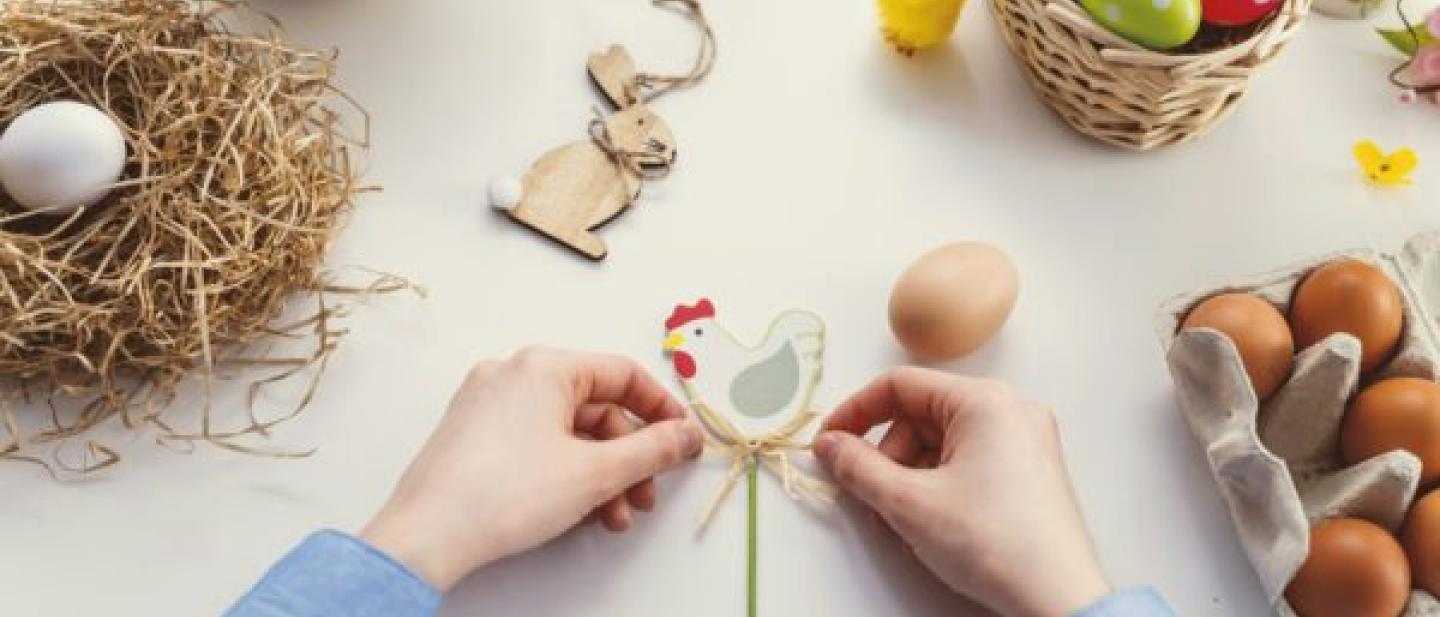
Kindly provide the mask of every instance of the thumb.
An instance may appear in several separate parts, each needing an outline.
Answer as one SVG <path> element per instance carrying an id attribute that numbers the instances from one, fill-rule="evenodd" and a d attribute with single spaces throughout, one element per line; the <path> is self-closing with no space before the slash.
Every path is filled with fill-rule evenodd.
<path id="1" fill-rule="evenodd" d="M 608 462 L 606 484 L 616 494 L 628 487 L 653 476 L 699 454 L 703 444 L 701 430 L 694 420 L 687 419 L 677 419 L 653 423 L 623 437 L 599 443 L 604 457 Z"/>
<path id="2" fill-rule="evenodd" d="M 818 459 L 830 472 L 838 484 L 877 511 L 883 514 L 889 511 L 902 487 L 906 468 L 887 457 L 872 444 L 850 433 L 839 431 L 826 431 L 814 441 L 813 449 Z"/>

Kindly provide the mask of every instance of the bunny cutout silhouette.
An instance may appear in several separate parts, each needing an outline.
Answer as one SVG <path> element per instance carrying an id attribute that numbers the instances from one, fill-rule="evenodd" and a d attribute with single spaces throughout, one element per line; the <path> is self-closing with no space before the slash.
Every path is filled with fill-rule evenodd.
<path id="1" fill-rule="evenodd" d="M 604 242 L 592 232 L 624 212 L 638 198 L 643 180 L 663 177 L 675 160 L 677 146 L 668 124 L 645 104 L 636 87 L 633 61 L 622 46 L 614 45 L 605 52 L 591 55 L 587 66 L 592 79 L 618 111 L 590 122 L 591 138 L 557 147 L 538 158 L 519 181 L 518 199 L 507 198 L 505 187 L 492 188 L 492 204 L 505 211 L 513 219 L 595 260 L 603 259 L 608 251 Z"/>
<path id="2" fill-rule="evenodd" d="M 670 4 L 682 8 L 700 27 L 703 38 L 694 68 L 687 75 L 669 76 L 637 72 L 633 61 L 626 48 L 617 44 L 600 53 L 591 54 L 586 65 L 592 81 L 613 106 L 614 112 L 604 116 L 597 110 L 589 125 L 589 139 L 572 142 L 549 151 L 533 162 L 521 178 L 501 177 L 492 181 L 489 190 L 490 204 L 516 221 L 594 260 L 603 260 L 609 252 L 607 246 L 593 231 L 619 216 L 637 200 L 644 181 L 658 179 L 668 174 L 676 159 L 676 141 L 667 123 L 649 107 L 648 102 L 663 93 L 695 84 L 708 73 L 713 62 L 715 49 L 713 34 L 696 0 L 653 0 L 656 5 Z"/>

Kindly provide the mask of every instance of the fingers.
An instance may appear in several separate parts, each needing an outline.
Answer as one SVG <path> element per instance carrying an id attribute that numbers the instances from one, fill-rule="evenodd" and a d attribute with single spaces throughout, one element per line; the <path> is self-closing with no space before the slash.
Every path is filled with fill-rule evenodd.
<path id="1" fill-rule="evenodd" d="M 621 356 L 570 352 L 540 348 L 530 348 L 517 353 L 512 361 L 524 365 L 535 365 L 560 370 L 570 380 L 577 408 L 585 403 L 611 403 L 622 406 L 643 420 L 653 422 L 684 417 L 685 408 L 676 400 L 637 363 L 630 359 Z"/>
<path id="2" fill-rule="evenodd" d="M 581 407 L 576 417 L 576 430 L 585 433 L 598 440 L 612 440 L 627 436 L 635 431 L 635 426 L 622 408 L 612 404 L 588 404 Z M 625 496 L 629 506 L 642 511 L 648 512 L 653 510 L 656 500 L 656 494 L 653 481 L 648 478 L 626 489 Z"/>
<path id="3" fill-rule="evenodd" d="M 685 417 L 685 408 L 635 361 L 619 356 L 607 355 L 577 354 L 572 365 L 574 383 L 577 400 L 583 402 L 605 402 L 620 405 L 647 422 L 654 422 Z"/>
<path id="4" fill-rule="evenodd" d="M 922 432 L 945 428 L 956 415 L 985 407 L 996 400 L 1009 395 L 1008 386 L 998 381 L 971 378 L 918 367 L 902 367 L 890 371 L 873 381 L 835 409 L 824 425 L 824 430 L 836 430 L 862 435 L 875 425 L 898 418 L 914 421 Z"/>
<path id="5" fill-rule="evenodd" d="M 473 365 L 467 378 L 477 380 L 483 380 L 489 378 L 502 365 L 499 361 L 491 359 L 488 359 L 479 361 Z"/>
<path id="6" fill-rule="evenodd" d="M 918 457 L 913 467 L 921 469 L 934 469 L 940 466 L 941 462 L 941 455 L 940 451 L 932 449 L 927 449 Z"/>
<path id="7" fill-rule="evenodd" d="M 633 432 L 634 426 L 625 416 L 623 408 L 610 403 L 588 403 L 580 406 L 575 413 L 574 430 L 601 440 L 613 439 Z"/>
<path id="8" fill-rule="evenodd" d="M 905 467 L 915 467 L 927 449 L 918 433 L 915 423 L 903 417 L 894 421 L 878 445 L 879 451 L 892 460 Z"/>
<path id="9" fill-rule="evenodd" d="M 912 367 L 903 367 L 886 372 L 837 407 L 824 424 L 824 430 L 836 430 L 862 435 L 874 426 L 902 416 L 910 420 L 943 425 L 951 411 L 945 404 L 952 391 L 965 385 L 963 378 L 931 370 Z"/>
<path id="10" fill-rule="evenodd" d="M 617 497 L 608 501 L 599 508 L 596 513 L 598 520 L 605 529 L 614 533 L 621 533 L 627 530 L 631 523 L 632 514 L 624 498 Z"/>
<path id="11" fill-rule="evenodd" d="M 596 518 L 609 532 L 620 533 L 629 529 L 633 519 L 633 509 L 651 511 L 656 501 L 654 483 L 651 476 L 685 458 L 688 438 L 683 427 L 679 436 L 678 455 L 665 451 L 676 438 L 662 433 L 673 432 L 674 424 L 692 424 L 687 421 L 667 421 L 637 430 L 620 407 L 612 404 L 592 404 L 584 406 L 578 415 L 592 422 L 585 432 L 609 445 L 623 442 L 625 446 L 617 451 L 608 448 L 606 453 L 613 462 L 599 467 L 606 475 L 599 480 L 607 495 L 617 492 L 627 478 L 640 473 L 646 474 L 643 478 L 628 485 L 623 494 L 610 498 L 595 511 Z"/>
<path id="12" fill-rule="evenodd" d="M 502 367 L 502 363 L 492 359 L 485 359 L 477 362 L 470 368 L 465 377 L 462 386 L 456 390 L 451 400 L 458 398 L 472 388 L 477 388 L 490 381 Z"/>
<path id="13" fill-rule="evenodd" d="M 699 427 L 693 420 L 678 419 L 659 422 L 643 427 L 624 437 L 596 444 L 601 460 L 597 467 L 603 475 L 598 485 L 604 490 L 606 497 L 614 495 L 627 488 L 699 455 L 702 447 L 702 438 Z"/>
<path id="14" fill-rule="evenodd" d="M 632 486 L 626 490 L 625 496 L 630 506 L 644 512 L 650 512 L 654 509 L 657 499 L 655 486 L 652 478 L 647 478 Z"/>
<path id="15" fill-rule="evenodd" d="M 923 467 L 923 461 L 933 451 L 913 422 L 903 418 L 890 423 L 890 428 L 881 440 L 877 448 L 884 455 L 904 467 Z M 870 512 L 870 529 L 880 535 L 904 546 L 904 542 L 883 516 L 876 512 Z"/>
<path id="16" fill-rule="evenodd" d="M 817 457 L 827 468 L 838 484 L 890 520 L 894 514 L 905 514 L 913 499 L 907 492 L 910 485 L 911 472 L 886 456 L 868 442 L 852 434 L 838 431 L 828 431 L 815 440 L 814 450 Z"/>

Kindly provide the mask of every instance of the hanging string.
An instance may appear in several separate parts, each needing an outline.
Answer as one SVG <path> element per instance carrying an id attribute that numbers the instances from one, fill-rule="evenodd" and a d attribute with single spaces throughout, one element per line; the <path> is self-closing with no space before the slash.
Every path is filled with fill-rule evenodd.
<path id="1" fill-rule="evenodd" d="M 717 49 L 713 30 L 701 7 L 699 0 L 653 0 L 652 4 L 657 7 L 674 6 L 688 18 L 695 22 L 701 31 L 701 42 L 694 65 L 688 73 L 681 75 L 665 75 L 642 72 L 638 73 L 634 79 L 636 89 L 643 92 L 649 90 L 642 97 L 644 101 L 648 102 L 671 91 L 689 87 L 703 80 L 713 68 Z"/>
<path id="2" fill-rule="evenodd" d="M 1405 32 L 1410 36 L 1417 52 L 1409 57 L 1406 61 L 1392 70 L 1388 76 L 1391 83 L 1400 89 L 1412 91 L 1417 94 L 1425 94 L 1440 91 L 1440 84 L 1420 84 L 1408 83 L 1400 78 L 1400 75 L 1412 67 L 1416 60 L 1422 42 L 1404 8 L 1404 0 L 1396 0 L 1396 10 Z"/>
<path id="3" fill-rule="evenodd" d="M 679 75 L 666 75 L 639 71 L 625 87 L 625 99 L 631 102 L 647 103 L 664 94 L 697 84 L 707 76 L 713 67 L 717 48 L 713 30 L 698 0 L 653 0 L 652 4 L 657 7 L 676 6 L 689 19 L 695 22 L 701 31 L 701 41 L 695 62 L 689 72 Z M 673 166 L 673 157 L 664 144 L 654 139 L 648 141 L 644 150 L 634 150 L 625 148 L 616 143 L 606 122 L 606 116 L 597 108 L 592 107 L 593 116 L 588 125 L 588 131 L 593 142 L 608 154 L 617 165 L 642 180 L 659 180 L 669 175 Z"/>

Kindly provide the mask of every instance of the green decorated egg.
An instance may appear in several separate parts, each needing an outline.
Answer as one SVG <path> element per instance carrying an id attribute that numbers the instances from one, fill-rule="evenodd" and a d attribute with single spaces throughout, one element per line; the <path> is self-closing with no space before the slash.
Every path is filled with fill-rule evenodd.
<path id="1" fill-rule="evenodd" d="M 1192 39 L 1200 28 L 1202 13 L 1202 0 L 1080 0 L 1083 7 L 1101 24 L 1117 34 L 1146 48 L 1160 50 L 1170 49 L 1183 45 Z"/>

